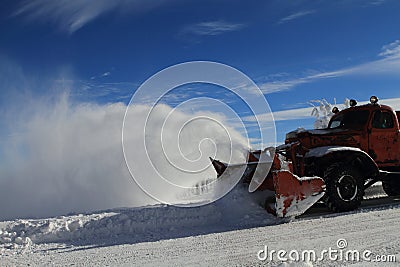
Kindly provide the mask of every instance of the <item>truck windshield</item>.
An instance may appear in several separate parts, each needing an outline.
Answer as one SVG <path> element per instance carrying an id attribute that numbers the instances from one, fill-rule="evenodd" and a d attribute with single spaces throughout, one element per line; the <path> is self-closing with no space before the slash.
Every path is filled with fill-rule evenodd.
<path id="1" fill-rule="evenodd" d="M 367 110 L 359 110 L 357 111 L 353 111 L 344 113 L 339 115 L 335 117 L 330 121 L 329 126 L 330 129 L 339 128 L 354 129 L 358 129 L 364 126 L 365 126 L 368 121 L 369 115 L 369 111 Z"/>

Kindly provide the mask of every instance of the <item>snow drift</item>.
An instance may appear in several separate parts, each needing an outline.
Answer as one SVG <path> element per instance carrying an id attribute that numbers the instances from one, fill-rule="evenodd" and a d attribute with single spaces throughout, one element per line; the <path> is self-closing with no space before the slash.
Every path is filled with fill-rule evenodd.
<path id="1" fill-rule="evenodd" d="M 88 214 L 78 214 L 45 219 L 30 220 L 22 219 L 4 223 L 5 227 L 0 227 L 0 249 L 11 250 L 23 253 L 30 248 L 32 244 L 49 243 L 60 243 L 78 245 L 112 245 L 126 243 L 136 243 L 183 237 L 196 235 L 255 227 L 279 223 L 281 220 L 269 214 L 262 208 L 256 195 L 247 193 L 246 184 L 240 184 L 225 197 L 209 205 L 198 207 L 185 208 L 165 205 L 157 205 L 135 208 L 116 209 Z"/>

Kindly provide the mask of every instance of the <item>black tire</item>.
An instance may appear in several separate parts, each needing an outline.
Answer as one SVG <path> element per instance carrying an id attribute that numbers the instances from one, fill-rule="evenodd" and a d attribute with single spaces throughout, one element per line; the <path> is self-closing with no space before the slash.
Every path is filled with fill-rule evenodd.
<path id="1" fill-rule="evenodd" d="M 382 185 L 383 189 L 388 196 L 400 196 L 400 175 L 395 175 L 397 176 L 389 177 L 391 178 L 383 181 L 382 180 Z"/>
<path id="2" fill-rule="evenodd" d="M 323 199 L 328 208 L 335 212 L 342 212 L 355 210 L 360 207 L 364 194 L 364 180 L 361 175 L 359 171 L 354 167 L 348 164 L 344 163 L 334 163 L 327 168 L 325 172 L 324 178 L 326 186 L 326 190 L 325 195 Z"/>

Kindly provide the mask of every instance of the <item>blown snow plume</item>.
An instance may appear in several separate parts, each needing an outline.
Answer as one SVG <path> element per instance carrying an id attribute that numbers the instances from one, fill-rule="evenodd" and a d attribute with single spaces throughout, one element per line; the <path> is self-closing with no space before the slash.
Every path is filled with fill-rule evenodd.
<path id="1" fill-rule="evenodd" d="M 119 103 L 102 105 L 85 103 L 73 104 L 66 93 L 55 100 L 38 100 L 22 105 L 18 105 L 19 109 L 9 110 L 2 122 L 5 126 L 1 132 L 0 193 L 0 220 L 22 217 L 38 217 L 63 214 L 70 212 L 81 212 L 125 206 L 140 206 L 158 203 L 143 192 L 133 180 L 126 166 L 122 151 L 121 140 L 122 122 L 126 108 L 125 104 Z M 233 139 L 228 140 L 235 146 L 245 148 L 246 141 L 231 128 L 222 128 L 209 120 L 196 120 L 193 124 L 194 128 L 186 126 L 182 131 L 182 136 L 179 140 L 179 148 L 190 158 L 197 157 L 204 152 L 199 161 L 191 163 L 195 169 L 202 169 L 196 174 L 183 177 L 186 185 L 200 183 L 204 179 L 216 177 L 211 168 L 204 168 L 204 164 L 215 145 L 226 147 L 224 131 L 228 129 Z M 173 109 L 166 105 L 161 105 L 153 110 L 151 119 L 147 125 L 148 133 L 152 133 L 152 141 L 148 145 L 148 151 L 158 168 L 170 170 L 160 143 L 160 124 Z M 143 140 L 143 126 L 150 106 L 142 105 L 134 107 L 133 118 L 134 122 L 126 141 L 130 147 L 139 147 Z M 177 111 L 169 117 L 167 126 L 163 128 L 164 136 L 171 139 L 187 120 L 192 117 Z M 180 151 L 170 150 L 169 156 L 177 165 L 184 166 L 188 160 L 181 157 Z M 174 197 L 183 192 L 167 192 L 160 187 L 160 194 L 167 194 L 173 203 L 180 201 Z M 152 180 L 146 169 L 141 169 L 140 174 L 142 180 Z M 141 168 L 141 163 L 147 154 L 143 154 L 140 158 L 134 158 L 133 164 Z M 222 149 L 218 151 L 224 158 L 232 155 Z M 239 152 L 233 156 L 238 160 L 244 156 Z M 220 114 L 217 120 L 222 121 Z M 215 140 L 212 142 L 200 140 Z"/>
<path id="2" fill-rule="evenodd" d="M 233 68 L 220 63 L 199 61 L 179 64 L 165 69 L 152 76 L 136 89 L 128 105 L 122 103 L 104 104 L 88 103 L 77 97 L 73 102 L 66 93 L 53 97 L 54 92 L 60 91 L 60 87 L 45 82 L 37 89 L 20 69 L 0 65 L 0 87 L 14 88 L 25 97 L 0 99 L 2 111 L 0 137 L 0 219 L 10 219 L 28 217 L 40 217 L 121 207 L 143 206 L 159 203 L 183 206 L 199 206 L 215 201 L 230 192 L 241 177 L 240 173 L 229 179 L 217 179 L 209 157 L 222 159 L 228 163 L 242 163 L 246 161 L 251 138 L 261 145 L 275 143 L 275 127 L 269 106 L 261 91 L 248 76 Z M 254 120 L 245 124 L 238 113 L 254 115 Z M 70 78 L 72 92 L 79 96 L 83 89 L 76 88 L 75 80 Z M 190 90 L 191 84 L 204 84 L 206 88 Z M 260 126 L 259 120 L 261 116 L 270 118 L 268 122 Z M 92 92 L 90 101 L 96 101 L 96 92 Z M 9 77 L 21 76 L 14 80 Z"/>

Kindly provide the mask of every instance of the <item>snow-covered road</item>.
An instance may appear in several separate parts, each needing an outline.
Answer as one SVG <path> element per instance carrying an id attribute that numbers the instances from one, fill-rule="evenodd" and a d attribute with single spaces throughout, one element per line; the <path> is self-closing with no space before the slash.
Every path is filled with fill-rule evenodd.
<path id="1" fill-rule="evenodd" d="M 147 266 L 258 266 L 278 265 L 284 263 L 274 253 L 273 260 L 259 261 L 257 254 L 267 246 L 269 251 L 284 250 L 288 253 L 294 249 L 300 254 L 305 251 L 315 250 L 318 259 L 322 250 L 337 249 L 337 239 L 345 239 L 348 245 L 341 250 L 344 254 L 350 250 L 356 250 L 360 253 L 371 251 L 370 259 L 374 260 L 378 256 L 394 256 L 400 261 L 400 203 L 396 202 L 381 208 L 371 207 L 350 213 L 324 215 L 323 217 L 312 216 L 283 223 L 269 215 L 252 202 L 242 203 L 244 196 L 241 190 L 235 190 L 225 200 L 203 207 L 186 209 L 166 206 L 153 207 L 145 209 L 127 209 L 111 211 L 95 214 L 66 216 L 43 220 L 22 220 L 2 223 L 3 237 L 9 236 L 14 242 L 1 245 L 0 266 L 19 265 L 72 265 L 124 265 Z M 342 260 L 332 261 L 326 253 L 323 260 L 305 263 L 304 265 L 322 266 L 358 264 L 365 267 L 367 262 L 348 261 Z M 35 244 L 24 245 L 22 242 L 27 235 Z M 379 266 L 397 266 L 393 263 L 379 264 Z M 378 262 L 372 262 L 368 265 L 377 266 Z M 227 203 L 231 203 L 233 208 L 226 207 Z M 17 237 L 21 237 L 20 242 L 15 241 Z M 7 227 L 7 235 L 3 234 Z"/>

